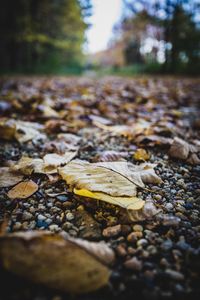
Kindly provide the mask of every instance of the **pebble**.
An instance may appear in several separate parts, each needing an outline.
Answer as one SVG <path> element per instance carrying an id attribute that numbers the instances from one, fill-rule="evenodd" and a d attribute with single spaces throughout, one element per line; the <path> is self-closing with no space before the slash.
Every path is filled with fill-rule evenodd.
<path id="1" fill-rule="evenodd" d="M 143 227 L 141 225 L 137 225 L 137 224 L 133 226 L 133 230 L 136 232 L 142 232 L 143 231 Z"/>
<path id="2" fill-rule="evenodd" d="M 169 275 L 169 277 L 175 280 L 180 281 L 184 280 L 184 275 L 181 273 L 177 271 L 170 269 L 166 269 L 165 273 L 168 275 Z"/>
<path id="3" fill-rule="evenodd" d="M 173 210 L 173 206 L 174 208 L 173 204 L 169 203 L 166 203 L 165 206 L 166 210 L 169 211 Z"/>
<path id="4" fill-rule="evenodd" d="M 135 257 L 134 257 L 130 259 L 126 261 L 125 261 L 124 265 L 127 269 L 131 269 L 135 271 L 141 271 L 142 267 L 142 262 Z"/>
<path id="5" fill-rule="evenodd" d="M 147 245 L 148 243 L 149 242 L 145 239 L 141 239 L 137 241 L 137 246 L 140 247 L 140 246 L 143 247 Z"/>
<path id="6" fill-rule="evenodd" d="M 68 221 L 72 221 L 74 219 L 74 215 L 72 213 L 68 212 L 66 215 L 67 222 Z"/>
<path id="7" fill-rule="evenodd" d="M 159 194 L 155 194 L 153 197 L 155 200 L 160 201 L 162 198 L 163 197 Z"/>
<path id="8" fill-rule="evenodd" d="M 59 226 L 57 224 L 53 224 L 49 226 L 50 231 L 54 231 L 52 232 L 57 231 L 59 230 Z"/>
<path id="9" fill-rule="evenodd" d="M 33 218 L 33 215 L 30 213 L 25 211 L 23 214 L 22 219 L 24 221 L 25 221 L 29 220 Z"/>
<path id="10" fill-rule="evenodd" d="M 165 215 L 163 215 L 161 219 L 162 225 L 167 226 L 178 226 L 180 222 L 180 218 L 175 216 Z"/>
<path id="11" fill-rule="evenodd" d="M 163 257 L 160 261 L 160 265 L 161 265 L 165 267 L 169 267 L 170 265 L 166 258 Z"/>
<path id="12" fill-rule="evenodd" d="M 166 251 L 170 250 L 173 246 L 173 242 L 169 239 L 165 241 L 160 245 L 162 246 L 160 246 L 162 250 Z"/>
<path id="13" fill-rule="evenodd" d="M 104 229 L 102 235 L 103 233 L 103 236 L 108 238 L 109 237 L 113 237 L 118 236 L 121 232 L 121 225 L 119 224 L 120 225 L 111 226 Z"/>
<path id="14" fill-rule="evenodd" d="M 124 257 L 127 255 L 127 252 L 125 247 L 127 246 L 123 244 L 119 244 L 116 248 L 116 251 L 119 256 Z"/>
<path id="15" fill-rule="evenodd" d="M 153 245 L 149 245 L 146 250 L 148 251 L 150 255 L 156 255 L 158 251 L 157 252 L 157 248 Z"/>
<path id="16" fill-rule="evenodd" d="M 21 229 L 22 225 L 20 222 L 16 222 L 13 226 L 13 230 L 16 231 L 20 229 Z"/>
<path id="17" fill-rule="evenodd" d="M 66 202 L 69 198 L 68 196 L 63 194 L 64 195 L 60 195 L 56 196 L 56 199 L 62 202 Z"/>
<path id="18" fill-rule="evenodd" d="M 128 242 L 133 243 L 137 241 L 139 239 L 137 238 L 142 238 L 143 236 L 142 232 L 138 232 L 140 231 L 136 232 L 132 232 L 127 236 L 127 240 Z"/>
<path id="19" fill-rule="evenodd" d="M 37 216 L 37 219 L 40 221 L 44 221 L 46 218 L 44 215 L 40 214 Z"/>

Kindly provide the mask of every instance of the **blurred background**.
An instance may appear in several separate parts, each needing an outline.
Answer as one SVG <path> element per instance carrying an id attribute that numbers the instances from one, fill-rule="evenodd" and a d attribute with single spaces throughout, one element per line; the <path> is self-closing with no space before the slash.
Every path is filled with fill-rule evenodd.
<path id="1" fill-rule="evenodd" d="M 0 12 L 0 74 L 20 74 L 24 73 L 39 74 L 92 74 L 131 75 L 144 73 L 200 75 L 200 0 L 74 0 L 0 0 L 1 7 Z"/>

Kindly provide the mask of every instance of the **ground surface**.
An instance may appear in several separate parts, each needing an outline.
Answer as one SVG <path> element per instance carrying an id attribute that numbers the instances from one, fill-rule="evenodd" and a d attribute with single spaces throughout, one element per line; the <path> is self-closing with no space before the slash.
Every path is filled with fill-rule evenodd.
<path id="1" fill-rule="evenodd" d="M 199 239 L 200 235 L 199 208 L 200 202 L 200 166 L 198 162 L 198 151 L 191 148 L 185 157 L 173 157 L 169 151 L 171 144 L 176 136 L 198 149 L 200 133 L 200 81 L 195 79 L 155 78 L 128 79 L 108 78 L 96 80 L 80 78 L 28 78 L 6 79 L 0 81 L 1 87 L 0 112 L 2 117 L 39 123 L 44 125 L 45 138 L 38 138 L 19 143 L 16 138 L 0 140 L 0 161 L 2 166 L 8 166 L 10 161 L 17 161 L 24 155 L 35 158 L 41 158 L 48 153 L 63 153 L 67 150 L 77 150 L 77 158 L 91 162 L 104 161 L 126 160 L 135 164 L 141 164 L 140 160 L 134 155 L 137 149 L 145 149 L 149 155 L 145 158 L 149 162 L 156 164 L 155 170 L 163 182 L 155 185 L 146 185 L 148 190 L 138 189 L 138 196 L 142 199 L 152 201 L 160 212 L 158 217 L 132 223 L 118 218 L 115 208 L 93 201 L 89 205 L 69 191 L 65 181 L 40 174 L 27 175 L 23 178 L 31 179 L 39 185 L 39 190 L 27 199 L 10 200 L 7 194 L 11 187 L 2 188 L 0 192 L 0 220 L 3 228 L 6 223 L 6 231 L 10 232 L 40 229 L 48 229 L 53 232 L 66 231 L 70 236 L 97 241 L 105 240 L 114 250 L 117 258 L 113 268 L 109 286 L 91 295 L 78 296 L 77 299 L 132 299 L 136 297 L 147 299 L 188 299 L 194 297 L 198 298 L 200 291 L 199 281 L 200 257 Z M 62 300 L 70 297 L 57 291 L 53 291 L 26 282 L 2 270 L 1 279 L 2 286 L 0 299 Z M 124 125 L 129 126 L 122 130 L 107 129 L 113 125 Z M 57 137 L 61 133 L 68 133 L 68 140 Z M 189 159 L 195 153 L 195 159 Z M 58 195 L 48 196 L 53 193 Z"/>

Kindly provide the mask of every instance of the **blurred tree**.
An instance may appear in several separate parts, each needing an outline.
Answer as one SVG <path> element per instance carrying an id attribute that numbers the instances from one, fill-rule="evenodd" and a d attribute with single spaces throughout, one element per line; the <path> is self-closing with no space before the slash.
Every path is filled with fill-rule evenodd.
<path id="1" fill-rule="evenodd" d="M 69 65 L 80 63 L 82 55 L 82 47 L 85 40 L 84 33 L 88 26 L 86 18 L 91 12 L 91 4 L 89 0 L 14 0 L 0 0 L 1 7 L 0 14 L 0 38 L 1 42 L 0 55 L 0 68 L 4 70 L 21 71 L 27 70 L 31 71 L 39 69 L 45 69 L 44 66 L 49 66 L 50 69 L 64 64 Z"/>
<path id="2" fill-rule="evenodd" d="M 193 72 L 200 72 L 200 28 L 199 24 L 200 16 L 200 5 L 199 0 L 162 0 L 164 1 L 153 0 L 149 1 L 145 0 L 124 0 L 125 6 L 123 18 L 118 28 L 121 32 L 121 38 L 124 42 L 126 60 L 129 64 L 137 62 L 139 63 L 142 61 L 138 53 L 143 54 L 144 59 L 155 57 L 158 61 L 163 51 L 163 71 L 176 73 L 180 71 Z M 149 55 L 149 51 L 151 51 L 152 55 Z"/>

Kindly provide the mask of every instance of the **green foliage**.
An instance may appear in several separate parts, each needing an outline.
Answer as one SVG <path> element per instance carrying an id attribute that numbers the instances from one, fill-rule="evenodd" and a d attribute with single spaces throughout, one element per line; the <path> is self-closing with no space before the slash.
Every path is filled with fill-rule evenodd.
<path id="1" fill-rule="evenodd" d="M 84 34 L 87 27 L 85 16 L 89 13 L 91 8 L 90 1 L 64 0 L 1 0 L 1 4 L 5 9 L 0 11 L 0 36 L 2 45 L 0 51 L 0 64 L 1 70 L 25 72 L 39 72 L 43 70 L 46 72 L 54 71 L 59 69 L 73 66 L 77 67 L 81 65 L 83 58 L 82 51 L 82 47 L 85 40 Z"/>

